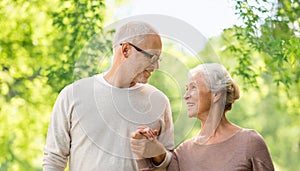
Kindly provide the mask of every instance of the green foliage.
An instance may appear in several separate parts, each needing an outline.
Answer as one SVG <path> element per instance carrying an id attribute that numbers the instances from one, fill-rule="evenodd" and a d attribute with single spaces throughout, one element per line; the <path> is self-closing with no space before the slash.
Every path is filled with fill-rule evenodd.
<path id="1" fill-rule="evenodd" d="M 0 164 L 0 170 L 36 170 L 41 168 L 40 164 L 41 152 L 44 143 L 46 127 L 45 126 L 49 119 L 45 114 L 45 112 L 49 114 L 54 100 L 55 94 L 47 83 L 48 79 L 41 75 L 43 67 L 52 62 L 47 56 L 53 49 L 49 48 L 52 40 L 47 37 L 53 31 L 48 13 L 54 10 L 56 3 L 54 0 L 53 5 L 43 9 L 44 2 L 30 1 L 7 1 L 5 0 L 0 2 L 0 11 L 1 15 L 0 22 L 0 27 L 1 31 L 0 40 L 1 45 L 0 52 L 1 59 L 0 62 L 0 101 L 1 105 L 0 112 L 0 123 L 1 127 L 0 136 L 0 145 L 1 149 Z"/>
<path id="2" fill-rule="evenodd" d="M 70 1 L 61 1 L 59 4 L 59 8 L 52 14 L 53 20 L 53 24 L 60 32 L 59 36 L 54 44 L 59 46 L 56 47 L 59 53 L 56 52 L 56 56 L 58 61 L 54 64 L 49 66 L 46 71 L 49 79 L 49 84 L 53 87 L 57 87 L 57 91 L 61 89 L 66 85 L 74 81 L 73 74 L 74 76 L 75 65 L 76 61 L 84 46 L 95 34 L 101 32 L 104 18 L 105 6 L 103 0 L 97 1 L 89 1 L 85 0 L 81 1 L 73 0 Z M 63 76 L 64 83 L 58 85 L 57 83 L 62 81 Z M 104 45 L 96 45 L 93 47 L 102 46 Z"/>
<path id="3" fill-rule="evenodd" d="M 278 85 L 281 83 L 288 87 L 293 83 L 299 72 L 295 67 L 299 62 L 299 51 L 300 43 L 299 45 L 300 29 L 299 31 L 300 22 L 299 18 L 300 16 L 299 3 L 285 0 L 279 1 L 270 7 L 269 2 L 265 0 L 247 1 L 249 0 L 238 0 L 235 7 L 237 16 L 238 14 L 244 22 L 244 26 L 236 26 L 228 30 L 234 30 L 234 36 L 241 43 L 246 44 L 250 47 L 250 51 L 255 51 L 259 52 L 264 60 L 266 72 L 270 72 L 275 75 L 273 79 Z M 246 61 L 251 61 L 251 56 L 247 55 L 245 57 L 244 52 L 248 55 L 249 48 L 240 47 L 231 49 L 235 52 L 239 50 L 238 57 L 239 61 L 245 60 Z M 237 73 L 244 75 L 243 70 L 247 67 L 242 65 L 242 70 Z M 252 63 L 247 63 L 248 67 L 254 66 Z M 255 79 L 259 73 L 252 74 Z M 250 80 L 251 84 L 254 81 Z M 296 79 L 297 83 L 298 79 Z"/>
<path id="4" fill-rule="evenodd" d="M 114 30 L 111 30 L 107 32 L 102 31 L 96 34 L 92 37 L 89 40 L 83 48 L 80 53 L 78 58 L 77 58 L 74 66 L 75 66 L 73 74 L 74 80 L 76 80 L 94 75 L 100 73 L 101 73 L 109 68 L 112 54 L 112 42 Z"/>
<path id="5" fill-rule="evenodd" d="M 103 15 L 105 7 L 102 1 L 25 1 L 21 0 L 13 1 L 4 0 L 0 2 L 0 27 L 1 31 L 0 38 L 0 95 L 0 125 L 1 129 L 0 134 L 0 170 L 41 170 L 41 164 L 47 129 L 53 104 L 60 89 L 74 80 L 75 61 L 79 57 L 84 44 L 97 32 L 101 32 L 103 20 Z M 102 45 L 110 42 L 102 41 Z M 92 68 L 90 72 L 96 72 Z"/>

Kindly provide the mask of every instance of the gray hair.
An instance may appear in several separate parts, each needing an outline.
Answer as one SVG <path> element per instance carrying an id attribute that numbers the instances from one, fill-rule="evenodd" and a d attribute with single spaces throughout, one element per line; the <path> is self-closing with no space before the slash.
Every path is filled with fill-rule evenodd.
<path id="1" fill-rule="evenodd" d="M 199 65 L 190 71 L 193 74 L 199 73 L 203 74 L 204 78 L 205 81 L 212 92 L 224 92 L 224 96 L 226 91 L 225 111 L 230 110 L 231 110 L 233 104 L 235 100 L 239 99 L 240 95 L 240 93 L 238 85 L 234 82 L 229 73 L 223 65 L 216 63 L 206 63 L 208 64 L 203 64 Z"/>
<path id="2" fill-rule="evenodd" d="M 113 46 L 114 48 L 118 46 L 120 43 L 125 42 L 129 42 L 135 44 L 139 44 L 144 42 L 147 35 L 158 35 L 158 32 L 150 25 L 144 22 L 138 21 L 132 21 L 122 26 L 116 31 L 113 41 Z"/>

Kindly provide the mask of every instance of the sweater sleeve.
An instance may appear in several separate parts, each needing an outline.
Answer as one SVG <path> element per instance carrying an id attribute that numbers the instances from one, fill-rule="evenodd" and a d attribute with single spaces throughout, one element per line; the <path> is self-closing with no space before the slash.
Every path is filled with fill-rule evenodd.
<path id="1" fill-rule="evenodd" d="M 166 107 L 163 117 L 161 125 L 161 129 L 159 134 L 158 139 L 163 145 L 164 143 L 165 148 L 170 151 L 174 150 L 175 147 L 174 142 L 174 128 L 173 124 L 171 108 L 170 105 L 169 100 L 167 100 Z"/>
<path id="2" fill-rule="evenodd" d="M 158 166 L 153 163 L 151 158 L 137 160 L 137 162 L 139 170 L 157 170 L 161 171 L 162 170 L 166 170 L 167 167 L 170 163 L 172 156 L 172 152 L 170 152 L 174 150 L 174 132 L 172 116 L 170 104 L 168 99 L 166 98 L 165 98 L 167 103 L 166 104 L 165 109 L 160 121 L 161 128 L 158 137 L 158 141 L 163 144 L 166 150 L 166 156 L 162 163 L 161 162 Z"/>
<path id="3" fill-rule="evenodd" d="M 167 169 L 167 171 L 180 171 L 178 159 L 176 153 L 177 152 L 173 152 L 172 158 L 170 164 Z"/>
<path id="4" fill-rule="evenodd" d="M 171 151 L 175 150 L 174 149 L 174 128 L 173 124 L 171 108 L 170 105 L 169 100 L 167 100 L 166 107 L 162 120 L 160 133 L 158 137 L 158 140 L 163 144 L 167 151 L 165 159 L 159 166 L 154 166 L 161 169 L 167 168 L 171 161 L 172 155 Z"/>
<path id="5" fill-rule="evenodd" d="M 63 171 L 66 167 L 68 160 L 69 153 L 70 149 L 70 124 L 71 126 L 70 119 L 71 114 L 67 91 L 68 88 L 64 88 L 59 94 L 54 106 L 49 126 L 46 140 L 46 144 L 44 148 L 43 171 Z"/>
<path id="6" fill-rule="evenodd" d="M 261 135 L 259 134 L 255 131 L 253 131 L 252 137 L 250 143 L 250 149 L 252 149 L 251 156 L 251 161 L 253 169 L 253 171 L 273 171 L 274 169 L 273 163 L 266 144 Z"/>

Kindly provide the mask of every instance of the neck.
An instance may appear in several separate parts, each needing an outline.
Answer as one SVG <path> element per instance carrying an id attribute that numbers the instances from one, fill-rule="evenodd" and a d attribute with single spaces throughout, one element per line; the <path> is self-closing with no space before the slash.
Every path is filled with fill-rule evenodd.
<path id="1" fill-rule="evenodd" d="M 104 75 L 104 79 L 109 83 L 115 87 L 122 88 L 126 88 L 134 86 L 136 84 L 132 81 L 134 77 L 134 75 L 130 72 L 125 67 L 121 65 L 116 65 L 116 64 L 112 66 L 107 73 L 107 74 Z"/>
<path id="2" fill-rule="evenodd" d="M 215 131 L 211 136 L 207 142 L 206 144 L 213 144 L 218 143 L 224 141 L 228 139 L 236 133 L 241 129 L 239 126 L 235 125 L 227 120 L 224 114 L 218 126 Z"/>
<path id="3" fill-rule="evenodd" d="M 210 111 L 211 110 L 208 110 L 200 114 L 199 113 L 197 118 L 201 121 L 202 128 L 203 128 L 209 115 Z"/>
<path id="4" fill-rule="evenodd" d="M 222 134 L 224 132 L 231 128 L 233 125 L 233 124 L 226 119 L 224 115 L 223 116 L 217 128 L 216 129 L 215 134 L 213 136 Z"/>

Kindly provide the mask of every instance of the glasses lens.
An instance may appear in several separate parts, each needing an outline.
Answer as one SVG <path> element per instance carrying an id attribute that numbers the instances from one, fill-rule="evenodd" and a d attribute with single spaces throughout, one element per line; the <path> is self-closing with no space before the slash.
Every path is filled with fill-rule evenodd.
<path id="1" fill-rule="evenodd" d="M 157 55 L 153 55 L 151 59 L 151 63 L 153 63 L 159 60 L 159 57 Z"/>

